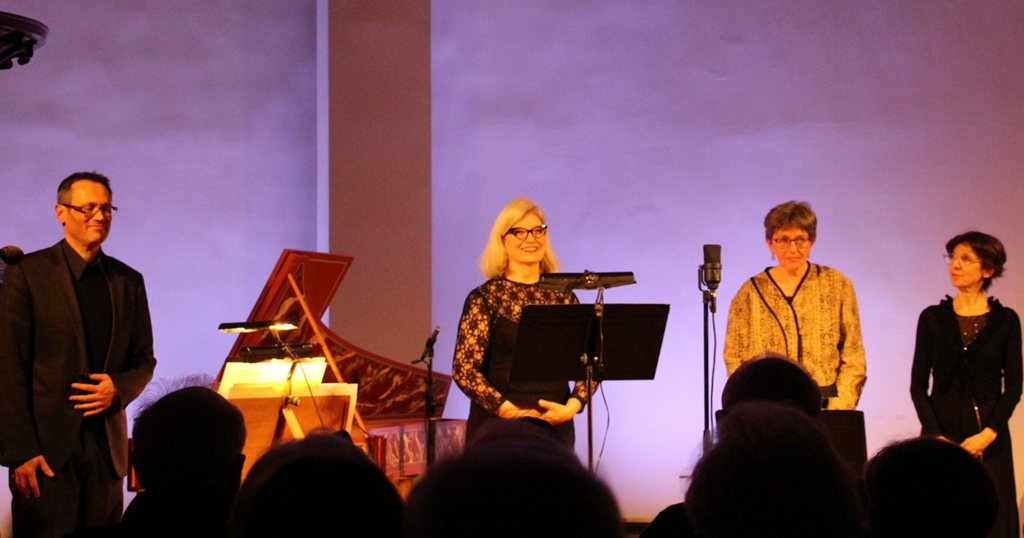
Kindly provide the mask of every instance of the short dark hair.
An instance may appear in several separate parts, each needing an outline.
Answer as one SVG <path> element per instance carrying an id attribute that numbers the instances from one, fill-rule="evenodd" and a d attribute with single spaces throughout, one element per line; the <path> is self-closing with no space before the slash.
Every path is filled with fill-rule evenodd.
<path id="1" fill-rule="evenodd" d="M 816 420 L 792 407 L 766 401 L 750 401 L 737 404 L 720 424 L 717 444 L 701 458 L 693 471 L 690 485 L 685 495 L 685 507 L 696 534 L 706 538 L 757 536 L 803 536 L 856 537 L 862 535 L 860 509 L 853 474 L 834 449 L 827 435 Z"/>
<path id="2" fill-rule="evenodd" d="M 103 185 L 112 197 L 112 191 L 109 179 L 105 176 L 96 172 L 76 172 L 63 179 L 57 190 L 57 203 L 68 203 L 70 196 L 71 186 L 78 181 L 91 181 Z"/>
<path id="3" fill-rule="evenodd" d="M 618 505 L 610 489 L 600 479 L 583 467 L 576 455 L 548 436 L 532 434 L 522 438 L 511 437 L 512 430 L 466 446 L 460 455 L 436 462 L 412 489 L 406 505 L 405 536 L 411 538 L 426 538 L 460 536 L 579 536 L 615 538 L 625 536 Z M 525 498 L 534 506 L 557 507 L 554 511 L 523 510 Z M 521 422 L 517 427 L 534 428 Z"/>
<path id="4" fill-rule="evenodd" d="M 193 386 L 171 392 L 144 409 L 136 417 L 133 428 L 133 462 L 140 484 L 146 488 L 213 487 L 230 484 L 236 463 L 241 456 L 246 437 L 244 418 L 240 410 L 218 393 L 206 387 Z"/>
<path id="5" fill-rule="evenodd" d="M 863 485 L 871 535 L 878 538 L 937 535 L 969 538 L 986 536 L 995 522 L 999 508 L 996 486 L 986 467 L 962 448 L 948 441 L 927 437 L 921 437 L 896 442 L 882 449 L 865 466 Z M 1016 511 L 1016 506 L 1010 505 L 1007 509 Z"/>
<path id="6" fill-rule="evenodd" d="M 325 431 L 312 432 L 303 439 L 285 442 L 271 448 L 252 466 L 236 497 L 228 523 L 229 536 L 236 538 L 254 538 L 288 536 L 375 536 L 383 538 L 399 538 L 402 534 L 402 500 L 395 488 L 380 468 L 357 446 L 343 436 Z M 289 510 L 287 514 L 282 513 L 282 508 Z"/>
<path id="7" fill-rule="evenodd" d="M 723 415 L 727 414 L 730 409 L 741 402 L 762 400 L 785 404 L 796 408 L 812 418 L 820 417 L 822 397 L 821 389 L 805 369 L 783 355 L 772 352 L 766 352 L 740 365 L 727 380 L 721 394 Z"/>
<path id="8" fill-rule="evenodd" d="M 1006 258 L 1005 247 L 996 237 L 977 231 L 969 231 L 950 239 L 946 244 L 947 254 L 952 254 L 956 246 L 963 244 L 971 248 L 981 261 L 982 268 L 993 271 L 992 275 L 984 280 L 981 290 L 985 291 L 990 287 L 993 280 L 1003 275 Z"/>
<path id="9" fill-rule="evenodd" d="M 816 239 L 816 229 L 817 221 L 816 216 L 809 203 L 801 201 L 790 201 L 778 205 L 771 209 L 764 219 L 765 234 L 767 239 L 771 239 L 777 231 L 788 228 L 798 228 L 803 230 L 808 234 L 808 238 L 812 241 Z"/>

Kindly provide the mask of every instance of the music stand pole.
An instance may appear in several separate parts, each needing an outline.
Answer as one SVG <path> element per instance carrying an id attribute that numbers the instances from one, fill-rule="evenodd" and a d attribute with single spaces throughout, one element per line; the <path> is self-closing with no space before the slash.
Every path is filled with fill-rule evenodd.
<path id="1" fill-rule="evenodd" d="M 587 428 L 588 460 L 588 470 L 593 472 L 593 428 L 592 423 L 593 419 L 592 412 L 592 399 L 587 406 Z M 593 365 L 588 359 L 587 362 L 585 379 L 588 393 L 588 400 L 593 396 L 590 392 L 593 385 Z"/>
<path id="2" fill-rule="evenodd" d="M 594 309 L 595 317 L 597 321 L 597 329 L 595 351 L 593 360 L 586 360 L 585 376 L 586 388 L 588 398 L 587 413 L 588 470 L 593 472 L 593 425 L 594 371 L 595 366 L 600 370 L 600 362 L 603 355 L 603 327 L 604 315 L 603 294 L 604 288 L 599 286 Z"/>

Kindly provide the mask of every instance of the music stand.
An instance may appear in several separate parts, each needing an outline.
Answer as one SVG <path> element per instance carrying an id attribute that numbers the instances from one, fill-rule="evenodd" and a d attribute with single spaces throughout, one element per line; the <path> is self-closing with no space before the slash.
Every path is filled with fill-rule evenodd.
<path id="1" fill-rule="evenodd" d="M 564 305 L 527 305 L 523 308 L 519 324 L 514 357 L 510 373 L 510 382 L 519 383 L 545 381 L 566 382 L 585 379 L 591 404 L 594 395 L 592 389 L 594 381 L 617 380 L 654 380 L 669 310 L 669 304 L 568 304 Z M 587 412 L 588 466 L 593 471 L 592 405 Z"/>
<path id="2" fill-rule="evenodd" d="M 569 292 L 580 289 L 591 290 L 602 290 L 637 283 L 632 272 L 606 272 L 598 273 L 585 271 L 581 273 L 543 273 L 537 285 L 541 288 Z"/>

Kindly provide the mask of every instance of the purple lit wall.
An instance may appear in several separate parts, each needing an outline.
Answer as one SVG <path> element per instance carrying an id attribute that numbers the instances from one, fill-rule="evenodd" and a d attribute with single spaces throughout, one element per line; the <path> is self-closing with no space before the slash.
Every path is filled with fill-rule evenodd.
<path id="1" fill-rule="evenodd" d="M 921 309 L 952 292 L 941 257 L 946 239 L 974 227 L 1003 238 L 1011 257 L 1006 276 L 991 289 L 1005 304 L 1024 313 L 1024 241 L 1019 234 L 1024 190 L 1024 5 L 1012 0 L 982 3 L 761 1 L 524 1 L 432 3 L 432 318 L 441 328 L 436 369 L 449 373 L 457 322 L 466 293 L 482 281 L 476 262 L 494 215 L 510 198 L 526 194 L 546 207 L 554 245 L 566 271 L 634 271 L 639 284 L 607 291 L 607 302 L 664 302 L 673 305 L 656 381 L 607 383 L 595 404 L 597 447 L 608 434 L 598 473 L 611 484 L 628 519 L 646 519 L 680 498 L 699 449 L 702 428 L 702 305 L 695 278 L 704 243 L 722 244 L 724 268 L 717 327 L 722 342 L 728 303 L 743 280 L 771 264 L 760 223 L 768 209 L 783 200 L 808 200 L 819 214 L 819 238 L 811 260 L 838 268 L 854 281 L 860 304 L 870 375 L 860 405 L 866 416 L 869 452 L 919 429 L 907 391 L 916 317 Z M 49 24 L 52 36 L 30 64 L 0 73 L 0 242 L 34 250 L 55 243 L 61 232 L 52 212 L 56 183 L 74 169 L 95 169 L 112 176 L 119 213 L 106 249 L 146 274 L 153 311 L 160 379 L 216 371 L 234 339 L 216 332 L 217 323 L 245 319 L 282 248 L 314 249 L 322 244 L 323 196 L 318 197 L 317 122 L 316 3 L 311 0 L 114 1 L 7 0 L 1 8 Z M 1018 438 L 1018 483 L 1024 484 L 1024 412 L 1011 421 Z M 469 402 L 453 391 L 445 415 L 464 419 Z M 0 492 L 0 535 L 9 536 L 9 495 Z M 577 417 L 578 453 L 585 455 L 585 421 Z M 714 401 L 725 377 L 718 358 Z M 384 283 L 366 293 L 393 293 Z"/>
<path id="2" fill-rule="evenodd" d="M 104 250 L 141 271 L 146 278 L 154 328 L 157 382 L 191 374 L 216 374 L 235 339 L 216 330 L 220 322 L 245 320 L 283 248 L 316 249 L 316 9 L 313 0 L 287 2 L 228 0 L 214 2 L 6 0 L 0 9 L 41 21 L 50 27 L 50 37 L 29 64 L 0 72 L 0 202 L 3 208 L 0 243 L 17 245 L 28 251 L 50 246 L 63 236 L 53 212 L 57 184 L 72 171 L 97 170 L 110 176 L 118 212 Z M 5 487 L 0 494 L 0 535 L 10 536 L 10 494 Z"/>
<path id="3" fill-rule="evenodd" d="M 436 323 L 445 327 L 437 348 L 451 351 L 462 300 L 482 279 L 475 265 L 493 218 L 507 201 L 522 194 L 533 198 L 547 210 L 552 240 L 566 271 L 634 271 L 639 284 L 606 291 L 606 302 L 665 302 L 673 305 L 656 381 L 607 383 L 595 410 L 598 447 L 611 420 L 599 473 L 612 484 L 627 517 L 644 519 L 681 498 L 686 476 L 699 456 L 702 428 L 702 301 L 695 282 L 704 242 L 722 244 L 723 267 L 718 333 L 723 342 L 728 304 L 743 280 L 772 264 L 763 239 L 762 217 L 775 204 L 792 199 L 810 201 L 821 221 L 811 260 L 838 268 L 853 280 L 858 295 L 868 362 L 868 381 L 859 406 L 866 414 L 869 453 L 894 439 L 915 435 L 919 427 L 907 390 L 916 319 L 922 309 L 952 292 L 941 257 L 946 239 L 973 227 L 1003 239 L 1010 255 L 1008 272 L 990 291 L 1010 307 L 1024 312 L 1024 240 L 1020 237 L 1024 175 L 1024 6 L 1013 0 L 970 4 L 915 2 L 825 2 L 803 1 L 506 2 L 433 4 L 434 201 L 434 310 Z M 1024 414 L 1017 412 L 1018 483 L 1024 483 Z M 469 404 L 453 398 L 445 414 L 465 417 Z M 715 403 L 725 375 L 718 359 Z M 584 292 L 580 301 L 594 301 L 593 292 Z M 585 454 L 582 435 L 576 449 Z"/>

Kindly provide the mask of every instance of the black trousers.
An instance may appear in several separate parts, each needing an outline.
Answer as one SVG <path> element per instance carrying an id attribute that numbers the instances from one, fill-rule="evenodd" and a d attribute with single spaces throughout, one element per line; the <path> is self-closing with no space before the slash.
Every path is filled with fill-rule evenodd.
<path id="1" fill-rule="evenodd" d="M 59 538 L 75 530 L 119 523 L 123 509 L 123 480 L 114 474 L 109 462 L 110 458 L 103 431 L 83 430 L 79 444 L 67 462 L 60 469 L 53 469 L 55 475 L 52 479 L 41 472 L 37 473 L 40 491 L 40 498 L 25 498 L 17 489 L 11 468 L 9 486 L 13 497 L 12 504 L 13 534 L 19 538 Z"/>

